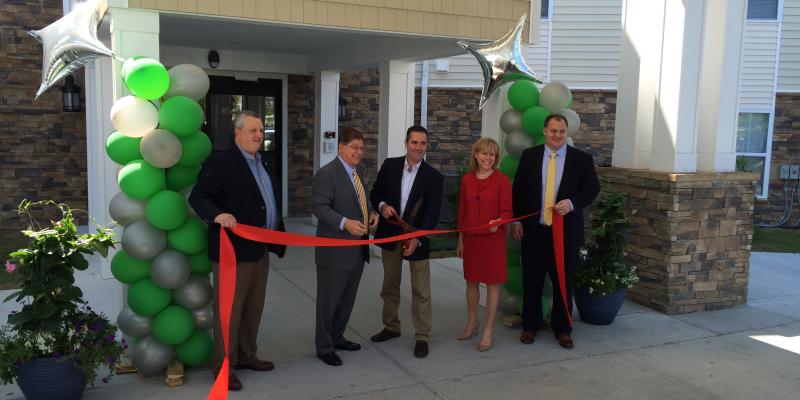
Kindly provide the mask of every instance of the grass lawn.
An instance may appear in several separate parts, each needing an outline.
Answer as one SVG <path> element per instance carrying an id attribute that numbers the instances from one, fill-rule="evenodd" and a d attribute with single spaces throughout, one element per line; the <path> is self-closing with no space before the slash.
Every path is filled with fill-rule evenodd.
<path id="1" fill-rule="evenodd" d="M 762 228 L 756 227 L 754 233 L 752 243 L 752 251 L 773 252 L 800 253 L 800 230 L 796 229 L 776 228 Z"/>
<path id="2" fill-rule="evenodd" d="M 5 271 L 5 263 L 8 258 L 8 253 L 15 251 L 22 247 L 26 244 L 26 238 L 19 231 L 7 230 L 0 230 L 0 265 L 2 265 L 2 269 L 0 269 L 0 290 L 5 289 L 10 289 L 19 288 L 21 281 L 21 275 L 16 271 L 10 274 Z"/>

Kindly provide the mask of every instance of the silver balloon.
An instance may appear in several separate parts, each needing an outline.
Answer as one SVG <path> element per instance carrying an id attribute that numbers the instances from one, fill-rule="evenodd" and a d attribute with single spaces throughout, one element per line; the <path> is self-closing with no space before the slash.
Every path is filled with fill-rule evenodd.
<path id="1" fill-rule="evenodd" d="M 550 82 L 541 89 L 539 99 L 540 105 L 552 113 L 562 110 L 566 108 L 570 98 L 570 92 L 567 86 L 560 82 Z"/>
<path id="2" fill-rule="evenodd" d="M 535 145 L 535 139 L 519 130 L 508 134 L 504 143 L 504 146 L 508 153 L 515 158 L 519 159 L 523 152 L 527 149 Z"/>
<path id="3" fill-rule="evenodd" d="M 194 184 L 191 185 L 183 189 L 181 189 L 180 193 L 186 200 L 188 205 L 188 200 L 192 190 L 194 186 Z M 191 217 L 198 217 L 196 213 L 191 206 L 190 204 L 187 208 L 188 210 L 188 215 Z"/>
<path id="4" fill-rule="evenodd" d="M 213 328 L 214 315 L 213 312 L 213 303 L 209 303 L 208 305 L 199 309 L 191 311 L 196 329 L 199 330 L 209 330 Z"/>
<path id="5" fill-rule="evenodd" d="M 578 113 L 571 109 L 563 109 L 556 113 L 562 115 L 566 118 L 568 126 L 568 135 L 572 136 L 579 130 L 581 122 Z"/>
<path id="6" fill-rule="evenodd" d="M 113 220 L 117 222 L 120 226 L 126 227 L 136 221 L 142 220 L 146 217 L 145 212 L 145 202 L 133 199 L 128 196 L 123 192 L 118 192 L 111 200 L 109 204 L 109 213 Z"/>
<path id="7" fill-rule="evenodd" d="M 572 138 L 573 137 L 567 137 L 566 142 L 570 147 L 574 147 L 574 142 Z"/>
<path id="8" fill-rule="evenodd" d="M 512 315 L 518 313 L 518 305 L 520 300 L 514 295 L 507 291 L 503 285 L 500 286 L 498 309 L 501 312 L 507 315 Z"/>
<path id="9" fill-rule="evenodd" d="M 500 126 L 503 131 L 508 133 L 522 129 L 522 113 L 517 110 L 512 108 L 508 110 L 503 113 L 500 119 Z"/>
<path id="10" fill-rule="evenodd" d="M 97 36 L 98 19 L 97 1 L 88 1 L 76 4 L 70 12 L 51 24 L 40 30 L 29 31 L 29 34 L 41 42 L 43 50 L 42 71 L 42 78 L 40 86 L 34 98 L 36 98 L 61 79 L 70 74 L 85 64 L 100 56 L 113 56 L 113 52 L 100 42 Z"/>
<path id="11" fill-rule="evenodd" d="M 208 76 L 205 71 L 196 65 L 190 64 L 180 64 L 171 68 L 168 72 L 170 81 L 169 88 L 163 97 L 167 99 L 174 96 L 185 96 L 197 101 L 204 98 L 210 86 L 210 82 Z"/>
<path id="12" fill-rule="evenodd" d="M 126 306 L 118 315 L 117 320 L 117 325 L 122 332 L 131 337 L 138 338 L 150 334 L 152 331 L 152 318 L 139 315 Z"/>
<path id="13" fill-rule="evenodd" d="M 153 282 L 158 286 L 164 289 L 175 289 L 180 287 L 186 283 L 191 273 L 191 269 L 188 258 L 181 252 L 173 250 L 166 250 L 158 255 L 154 258 L 150 268 L 150 276 Z"/>
<path id="14" fill-rule="evenodd" d="M 141 220 L 133 223 L 124 229 L 121 241 L 122 247 L 132 258 L 145 261 L 150 260 L 163 251 L 167 246 L 167 236 L 165 232 L 154 227 L 144 220 Z"/>
<path id="15" fill-rule="evenodd" d="M 208 279 L 198 276 L 191 276 L 185 284 L 173 291 L 173 299 L 175 303 L 187 309 L 192 310 L 199 309 L 207 305 L 211 302 L 213 294 L 213 289 Z"/>
<path id="16" fill-rule="evenodd" d="M 475 57 L 482 70 L 484 79 L 484 85 L 478 109 L 482 109 L 488 98 L 504 84 L 524 79 L 540 83 L 544 82 L 542 78 L 527 65 L 521 43 L 523 30 L 526 26 L 527 14 L 523 14 L 514 29 L 498 40 L 487 44 L 474 43 L 459 41 L 459 45 Z"/>
<path id="17" fill-rule="evenodd" d="M 174 352 L 173 347 L 160 343 L 152 334 L 139 339 L 134 346 L 131 359 L 132 363 L 142 375 L 153 375 L 159 373 L 165 369 L 173 358 Z"/>
<path id="18" fill-rule="evenodd" d="M 180 159 L 182 152 L 181 142 L 174 134 L 166 130 L 160 129 L 156 129 L 142 136 L 140 144 L 140 151 L 144 160 L 155 167 L 160 168 L 168 168 L 174 166 Z"/>

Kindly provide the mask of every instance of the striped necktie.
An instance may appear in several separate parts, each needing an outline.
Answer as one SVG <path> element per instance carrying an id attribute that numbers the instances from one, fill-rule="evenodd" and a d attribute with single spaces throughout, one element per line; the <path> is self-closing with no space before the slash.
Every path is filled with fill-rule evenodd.
<path id="1" fill-rule="evenodd" d="M 557 153 L 553 151 L 551 151 L 548 162 L 547 170 L 544 205 L 544 222 L 546 226 L 552 226 L 552 215 L 555 196 L 556 165 L 555 157 Z"/>
<path id="2" fill-rule="evenodd" d="M 363 187 L 362 183 L 356 171 L 353 171 L 353 180 L 355 185 L 359 203 L 361 209 L 363 220 L 364 226 L 367 227 L 369 226 L 369 222 L 368 211 L 365 193 Z"/>

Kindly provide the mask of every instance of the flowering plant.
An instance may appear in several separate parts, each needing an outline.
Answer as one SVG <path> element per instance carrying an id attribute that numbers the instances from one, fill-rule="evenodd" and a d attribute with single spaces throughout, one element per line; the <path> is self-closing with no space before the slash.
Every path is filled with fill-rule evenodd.
<path id="1" fill-rule="evenodd" d="M 23 305 L 20 311 L 11 313 L 8 318 L 8 325 L 0 329 L 0 380 L 8 384 L 17 374 L 17 365 L 42 357 L 73 360 L 89 381 L 96 377 L 100 365 L 117 363 L 126 343 L 116 341 L 116 328 L 106 317 L 91 310 L 86 304 L 81 289 L 75 286 L 74 270 L 86 270 L 89 264 L 84 255 L 98 252 L 104 256 L 115 244 L 112 229 L 99 227 L 95 223 L 96 233 L 79 234 L 73 216 L 73 211 L 68 205 L 51 201 L 31 202 L 24 199 L 18 208 L 18 213 L 29 218 L 30 228 L 21 232 L 30 239 L 27 246 L 8 255 L 17 263 L 6 261 L 6 272 L 18 270 L 22 277 L 21 289 L 7 297 L 4 301 L 14 300 Z M 43 229 L 32 215 L 32 209 L 41 206 L 55 206 L 61 213 L 61 218 Z"/>
<path id="2" fill-rule="evenodd" d="M 606 192 L 599 199 L 594 209 L 591 224 L 591 237 L 585 248 L 579 253 L 578 266 L 575 278 L 576 285 L 588 288 L 589 293 L 600 299 L 618 290 L 633 287 L 638 280 L 635 266 L 628 264 L 625 260 L 625 248 L 627 240 L 627 231 L 630 225 L 629 220 L 625 213 L 626 201 L 625 195 L 617 192 Z"/>

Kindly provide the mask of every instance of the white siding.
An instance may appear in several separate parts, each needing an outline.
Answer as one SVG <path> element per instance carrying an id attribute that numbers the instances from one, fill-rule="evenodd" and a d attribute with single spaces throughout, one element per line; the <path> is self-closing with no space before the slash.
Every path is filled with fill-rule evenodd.
<path id="1" fill-rule="evenodd" d="M 473 56 L 469 54 L 465 54 L 448 58 L 449 64 L 449 73 L 435 73 L 434 61 L 430 61 L 429 74 L 429 87 L 465 87 L 482 88 L 483 82 L 481 70 Z M 542 76 L 546 78 L 547 68 L 547 46 L 549 25 L 547 21 L 542 21 L 540 27 L 539 42 L 535 45 L 528 45 L 526 60 L 530 68 Z M 416 67 L 416 86 L 421 86 L 422 68 L 422 64 L 417 62 Z"/>
<path id="2" fill-rule="evenodd" d="M 784 0 L 783 15 L 781 30 L 780 57 L 779 63 L 778 92 L 800 92 L 800 0 Z"/>
<path id="3" fill-rule="evenodd" d="M 572 89 L 616 89 L 618 80 L 619 60 L 619 50 L 621 39 L 621 24 L 622 0 L 556 0 L 553 4 L 550 68 L 550 80 L 563 82 Z"/>
<path id="4" fill-rule="evenodd" d="M 747 21 L 745 30 L 740 90 L 740 109 L 771 108 L 773 98 L 778 45 L 777 41 L 778 25 L 777 21 Z"/>

